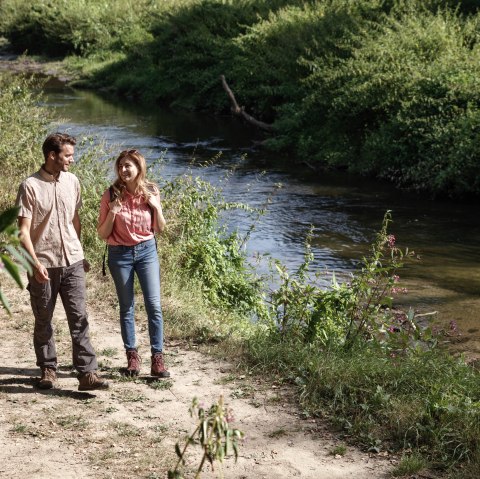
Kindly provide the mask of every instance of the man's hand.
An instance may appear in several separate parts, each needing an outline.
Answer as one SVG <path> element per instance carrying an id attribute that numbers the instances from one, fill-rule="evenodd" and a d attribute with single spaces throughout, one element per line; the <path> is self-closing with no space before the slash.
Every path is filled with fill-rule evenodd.
<path id="1" fill-rule="evenodd" d="M 85 259 L 83 259 L 83 268 L 86 273 L 90 271 L 90 263 Z"/>
<path id="2" fill-rule="evenodd" d="M 45 283 L 49 281 L 50 280 L 47 269 L 42 265 L 42 264 L 38 263 L 34 266 L 34 276 L 36 280 L 40 283 Z"/>

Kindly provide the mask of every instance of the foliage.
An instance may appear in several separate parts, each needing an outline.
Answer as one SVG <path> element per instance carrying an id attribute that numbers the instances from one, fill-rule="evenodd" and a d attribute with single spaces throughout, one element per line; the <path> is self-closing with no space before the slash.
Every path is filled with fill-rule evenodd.
<path id="1" fill-rule="evenodd" d="M 71 172 L 77 175 L 81 184 L 82 192 L 82 206 L 80 213 L 82 224 L 82 243 L 85 255 L 89 261 L 99 269 L 105 246 L 105 242 L 98 237 L 97 230 L 97 223 L 101 196 L 110 184 L 108 180 L 111 174 L 111 168 L 108 160 L 114 156 L 113 147 L 109 147 L 99 140 L 91 137 L 80 138 L 80 140 L 77 145 L 77 153 L 78 158 L 71 169 Z"/>
<path id="2" fill-rule="evenodd" d="M 180 2 L 153 0 L 132 1 L 56 0 L 32 3 L 24 0 L 5 0 L 0 7 L 0 32 L 7 36 L 15 50 L 59 55 L 71 54 L 69 65 L 84 71 L 83 84 L 108 88 L 122 94 L 194 109 L 229 111 L 228 99 L 220 86 L 219 75 L 224 74 L 241 104 L 256 117 L 274 123 L 275 135 L 265 143 L 271 148 L 289 150 L 321 168 L 345 168 L 364 174 L 379 176 L 401 185 L 450 196 L 479 195 L 480 175 L 478 162 L 480 94 L 477 79 L 479 74 L 478 39 L 480 13 L 475 0 L 359 0 L 355 2 L 344 0 L 309 1 L 293 0 L 184 0 Z"/>
<path id="3" fill-rule="evenodd" d="M 17 76 L 0 73 L 0 166 L 2 173 L 0 180 L 0 188 L 2 192 L 0 199 L 0 210 L 10 207 L 15 199 L 19 183 L 38 168 L 41 163 L 41 143 L 44 138 L 51 113 L 39 106 L 42 97 L 38 87 L 38 81 Z"/>
<path id="4" fill-rule="evenodd" d="M 212 405 L 207 409 L 200 405 L 197 398 L 193 399 L 192 404 L 189 410 L 192 417 L 198 417 L 198 422 L 196 428 L 187 438 L 182 450 L 177 442 L 175 449 L 178 459 L 174 469 L 168 471 L 168 479 L 182 479 L 184 476 L 181 471 L 181 465 L 185 465 L 185 458 L 188 447 L 192 445 L 199 445 L 202 449 L 202 456 L 194 478 L 200 478 L 204 465 L 207 460 L 213 466 L 215 461 L 222 463 L 227 456 L 233 454 L 236 461 L 238 457 L 238 441 L 243 437 L 243 433 L 239 430 L 229 426 L 233 419 L 231 411 L 224 405 L 223 398 L 221 395 L 218 402 Z"/>
<path id="5" fill-rule="evenodd" d="M 20 288 L 24 288 L 20 274 L 20 268 L 30 273 L 32 272 L 30 264 L 31 259 L 27 253 L 20 244 L 16 222 L 19 208 L 15 207 L 6 210 L 0 213 L 0 274 L 6 273 L 12 277 Z M 9 302 L 2 291 L 0 282 L 0 302 L 9 314 L 11 313 Z"/>
<path id="6" fill-rule="evenodd" d="M 393 473 L 393 477 L 404 476 L 410 476 L 426 468 L 426 462 L 424 458 L 418 454 L 412 454 L 408 455 L 403 455 L 398 465 L 394 468 Z"/>
<path id="7" fill-rule="evenodd" d="M 247 263 L 241 240 L 236 231 L 227 232 L 227 224 L 221 224 L 221 214 L 235 208 L 251 211 L 246 205 L 222 201 L 220 190 L 200 178 L 187 175 L 181 175 L 162 185 L 163 200 L 169 224 L 162 238 L 161 252 L 164 258 L 181 270 L 191 279 L 197 279 L 201 285 L 204 296 L 212 305 L 250 315 L 254 310 L 258 313 L 262 306 L 259 291 L 259 281 L 255 276 L 253 268 Z"/>
<path id="8" fill-rule="evenodd" d="M 0 78 L 0 165 L 2 172 L 0 179 L 0 212 L 0 274 L 8 273 L 22 289 L 23 285 L 20 275 L 21 269 L 31 273 L 31 268 L 28 255 L 20 245 L 16 223 L 18 208 L 13 207 L 18 187 L 21 181 L 39 167 L 38 152 L 40 148 L 40 142 L 45 133 L 50 114 L 37 105 L 41 98 L 41 94 L 34 88 L 39 84 L 33 80 L 1 73 Z M 8 301 L 0 287 L 0 302 L 8 312 L 11 312 Z"/>
<path id="9" fill-rule="evenodd" d="M 388 234 L 388 226 L 391 221 L 391 213 L 387 212 L 384 218 L 370 255 L 364 258 L 360 269 L 353 274 L 350 282 L 338 283 L 334 275 L 330 290 L 326 290 L 315 282 L 308 274 L 309 265 L 313 258 L 307 238 L 305 260 L 297 270 L 290 275 L 280 263 L 275 264 L 279 277 L 279 287 L 270 292 L 268 299 L 269 306 L 268 313 L 271 334 L 278 335 L 282 338 L 295 337 L 307 343 L 314 343 L 322 347 L 336 347 L 351 348 L 357 345 L 371 343 L 391 354 L 405 353 L 408 349 L 435 346 L 435 340 L 429 328 L 422 328 L 417 324 L 413 311 L 405 312 L 392 309 L 393 296 L 405 290 L 399 286 L 398 269 L 402 267 L 402 261 L 405 255 L 410 257 L 413 252 L 401 251 L 395 244 L 395 239 L 393 235 Z"/>
<path id="10" fill-rule="evenodd" d="M 356 35 L 357 47 L 351 51 L 350 56 L 337 64 L 329 65 L 321 58 L 307 61 L 313 72 L 303 81 L 307 90 L 301 106 L 289 106 L 300 113 L 297 119 L 303 130 L 298 142 L 300 155 L 316 156 L 318 160 L 335 167 L 344 167 L 357 172 L 375 174 L 400 184 L 455 196 L 478 193 L 479 173 L 474 160 L 479 153 L 474 150 L 478 144 L 478 118 L 479 92 L 475 79 L 478 75 L 477 38 L 479 16 L 465 19 L 447 11 L 434 14 L 406 9 Z"/>

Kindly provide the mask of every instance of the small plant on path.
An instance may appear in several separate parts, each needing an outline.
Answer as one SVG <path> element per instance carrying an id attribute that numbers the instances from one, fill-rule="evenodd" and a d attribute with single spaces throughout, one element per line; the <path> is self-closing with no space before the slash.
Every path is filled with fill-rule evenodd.
<path id="1" fill-rule="evenodd" d="M 213 469 L 214 460 L 222 463 L 225 457 L 233 453 L 236 461 L 238 457 L 238 440 L 243 437 L 243 431 L 229 427 L 233 418 L 230 410 L 224 405 L 223 396 L 220 396 L 218 402 L 206 409 L 200 405 L 197 398 L 193 399 L 189 412 L 192 417 L 197 416 L 198 420 L 197 426 L 191 435 L 187 437 L 184 447 L 181 449 L 179 443 L 176 444 L 175 449 L 178 459 L 174 469 L 168 471 L 168 479 L 182 479 L 185 477 L 181 471 L 181 466 L 185 466 L 185 460 L 186 452 L 189 446 L 199 444 L 203 451 L 203 454 L 194 478 L 200 478 L 204 466 L 206 461 L 210 463 Z"/>

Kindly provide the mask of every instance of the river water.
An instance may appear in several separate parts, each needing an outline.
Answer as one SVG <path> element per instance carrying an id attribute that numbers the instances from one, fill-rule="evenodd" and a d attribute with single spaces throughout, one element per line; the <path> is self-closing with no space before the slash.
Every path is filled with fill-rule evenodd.
<path id="1" fill-rule="evenodd" d="M 391 210 L 394 221 L 389 231 L 396 236 L 398 245 L 415 251 L 418 259 L 408 262 L 400 273 L 402 285 L 408 289 L 408 293 L 397 298 L 396 303 L 403 307 L 412 307 L 420 313 L 437 311 L 436 322 L 447 328 L 451 321 L 457 322 L 460 335 L 451 337 L 451 348 L 455 351 L 465 351 L 469 356 L 480 357 L 480 326 L 478 315 L 480 308 L 480 205 L 433 200 L 408 192 L 396 190 L 391 185 L 345 174 L 315 174 L 306 167 L 293 166 L 288 157 L 276 158 L 254 145 L 258 132 L 231 117 L 172 111 L 156 106 L 149 107 L 65 87 L 52 86 L 46 89 L 46 104 L 57 109 L 58 117 L 67 119 L 61 126 L 75 136 L 94 135 L 122 148 L 137 148 L 149 159 L 166 158 L 161 175 L 167 179 L 191 170 L 195 174 L 223 187 L 224 197 L 230 201 L 240 201 L 256 207 L 268 204 L 268 213 L 259 219 L 248 243 L 248 254 L 261 253 L 279 259 L 292 270 L 302 262 L 305 237 L 311 225 L 315 227 L 312 240 L 314 259 L 313 266 L 318 271 L 334 271 L 340 277 L 350 274 L 366 252 L 380 225 L 386 210 Z M 228 219 L 230 226 L 245 232 L 252 222 L 243 214 L 233 213 Z M 216 158 L 212 165 L 205 168 L 194 165 Z M 230 175 L 233 165 L 236 173 Z"/>

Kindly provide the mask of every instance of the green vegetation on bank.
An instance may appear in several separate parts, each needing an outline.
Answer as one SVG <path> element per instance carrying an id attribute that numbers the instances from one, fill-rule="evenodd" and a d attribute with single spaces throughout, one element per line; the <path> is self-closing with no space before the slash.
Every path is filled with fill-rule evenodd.
<path id="1" fill-rule="evenodd" d="M 219 80 L 220 73 L 225 75 L 239 102 L 251 114 L 274 125 L 274 133 L 265 143 L 272 149 L 289 152 L 320 168 L 340 168 L 387 179 L 399 185 L 453 197 L 476 196 L 480 193 L 480 119 L 479 54 L 480 15 L 477 0 L 166 0 L 82 0 L 35 2 L 24 0 L 4 0 L 0 6 L 0 33 L 7 37 L 16 51 L 66 58 L 66 63 L 81 73 L 81 84 L 96 88 L 107 88 L 119 94 L 186 108 L 228 112 L 229 104 Z"/>

